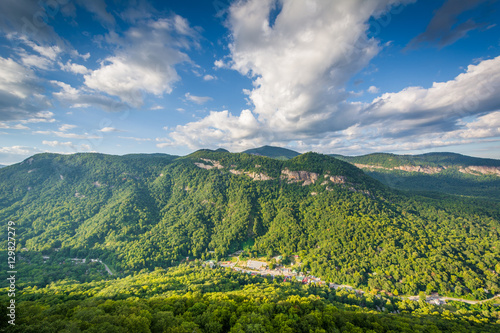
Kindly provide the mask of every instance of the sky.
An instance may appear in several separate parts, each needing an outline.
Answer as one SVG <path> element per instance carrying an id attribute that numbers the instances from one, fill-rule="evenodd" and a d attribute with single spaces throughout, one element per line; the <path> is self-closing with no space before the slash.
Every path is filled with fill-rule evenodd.
<path id="1" fill-rule="evenodd" d="M 500 159 L 500 2 L 495 0 L 208 0 L 163 1 L 131 0 L 1 0 L 0 5 L 0 164 L 6 165 L 19 162 L 34 154 L 45 152 L 63 153 L 94 152 L 120 155 L 130 153 L 161 153 L 184 155 L 202 148 L 223 148 L 236 152 L 265 145 L 280 146 L 298 151 L 358 155 L 379 152 L 406 154 L 446 151 L 474 156 Z"/>

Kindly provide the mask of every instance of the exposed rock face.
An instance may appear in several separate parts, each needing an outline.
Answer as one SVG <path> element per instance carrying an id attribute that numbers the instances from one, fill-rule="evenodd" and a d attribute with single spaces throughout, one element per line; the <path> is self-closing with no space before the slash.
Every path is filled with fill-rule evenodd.
<path id="1" fill-rule="evenodd" d="M 438 173 L 445 169 L 444 167 L 429 167 L 417 166 L 407 165 L 399 166 L 391 168 L 387 168 L 377 165 L 353 164 L 357 167 L 364 169 L 373 169 L 396 170 L 400 170 L 408 172 L 417 172 L 429 174 L 433 174 Z"/>
<path id="2" fill-rule="evenodd" d="M 329 177 L 330 181 L 336 184 L 343 184 L 347 183 L 345 176 L 326 176 Z"/>
<path id="3" fill-rule="evenodd" d="M 419 172 L 429 174 L 433 174 L 441 172 L 444 169 L 441 167 L 430 167 L 414 166 L 406 165 L 404 166 L 400 166 L 392 168 L 394 170 L 400 170 L 410 172 Z"/>
<path id="4" fill-rule="evenodd" d="M 209 164 L 207 164 L 196 162 L 194 164 L 199 167 L 205 169 L 210 170 L 215 168 L 219 169 L 223 169 L 224 167 L 217 161 L 212 160 L 208 159 L 200 159 L 207 163 L 211 163 Z"/>
<path id="5" fill-rule="evenodd" d="M 317 173 L 310 172 L 306 171 L 290 171 L 289 169 L 285 169 L 281 171 L 281 179 L 287 179 L 289 183 L 300 182 L 304 181 L 303 182 L 304 187 L 306 185 L 313 184 L 318 180 L 319 176 Z"/>
<path id="6" fill-rule="evenodd" d="M 468 167 L 459 169 L 460 172 L 475 175 L 479 174 L 483 174 L 487 175 L 489 175 L 487 174 L 500 176 L 500 167 L 477 166 L 476 166 L 470 166 Z"/>
<path id="7" fill-rule="evenodd" d="M 439 173 L 444 170 L 450 168 L 450 166 L 441 166 L 435 167 L 417 166 L 407 165 L 390 168 L 386 168 L 378 165 L 354 164 L 357 168 L 368 169 L 373 170 L 373 169 L 396 170 L 400 170 L 408 172 L 418 172 L 428 174 L 434 174 Z M 466 167 L 459 167 L 458 171 L 464 173 L 474 175 L 482 175 L 480 174 L 489 175 L 495 175 L 500 176 L 500 167 L 480 166 L 470 166 Z"/>
<path id="8" fill-rule="evenodd" d="M 372 165 L 360 164 L 355 163 L 354 165 L 359 168 L 364 169 L 387 169 L 389 168 L 385 168 L 381 166 L 376 165 Z"/>
<path id="9" fill-rule="evenodd" d="M 263 181 L 268 180 L 272 180 L 275 179 L 263 173 L 249 172 L 245 172 L 246 175 L 250 177 L 254 180 Z"/>
<path id="10" fill-rule="evenodd" d="M 270 180 L 272 180 L 275 179 L 263 173 L 249 172 L 248 171 L 246 172 L 240 170 L 232 169 L 230 170 L 229 170 L 232 174 L 239 175 L 245 174 L 254 180 L 261 181 Z"/>

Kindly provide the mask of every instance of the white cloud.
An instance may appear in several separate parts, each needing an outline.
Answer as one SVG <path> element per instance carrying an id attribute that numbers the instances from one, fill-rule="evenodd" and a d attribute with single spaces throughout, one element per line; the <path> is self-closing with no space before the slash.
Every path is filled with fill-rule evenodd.
<path id="1" fill-rule="evenodd" d="M 215 68 L 219 69 L 222 68 L 226 67 L 226 65 L 223 60 L 216 60 L 214 63 Z"/>
<path id="2" fill-rule="evenodd" d="M 205 118 L 175 128 L 170 136 L 177 144 L 185 144 L 192 148 L 225 146 L 235 150 L 271 143 L 282 146 L 291 142 L 302 150 L 350 152 L 384 150 L 407 150 L 469 143 L 472 139 L 487 140 L 498 136 L 497 112 L 500 108 L 500 57 L 469 66 L 465 72 L 446 82 L 433 83 L 430 88 L 409 87 L 399 92 L 382 94 L 370 103 L 349 102 L 348 98 L 354 95 L 345 90 L 346 83 L 358 72 L 365 68 L 380 49 L 378 40 L 366 38 L 367 20 L 375 13 L 381 14 L 394 1 L 329 1 L 325 0 L 285 1 L 273 25 L 269 24 L 269 13 L 278 2 L 273 0 L 249 0 L 236 2 L 230 7 L 228 23 L 232 33 L 231 54 L 226 65 L 253 79 L 254 88 L 246 92 L 253 107 L 251 111 L 245 110 L 238 116 L 227 111 L 212 112 Z M 378 93 L 378 87 L 372 86 L 367 91 L 374 94 Z M 474 117 L 473 121 L 464 121 L 468 117 Z"/>
<path id="3" fill-rule="evenodd" d="M 59 92 L 54 92 L 53 96 L 57 98 L 63 105 L 73 108 L 85 108 L 93 106 L 98 107 L 111 112 L 121 111 L 129 108 L 129 106 L 125 103 L 114 99 L 110 97 L 101 95 L 94 92 L 83 89 L 77 89 L 63 82 L 57 81 L 51 81 L 52 84 L 61 88 Z"/>
<path id="4" fill-rule="evenodd" d="M 35 134 L 51 136 L 55 136 L 63 138 L 72 139 L 93 140 L 98 140 L 102 139 L 102 135 L 86 133 L 82 134 L 70 133 L 66 131 L 62 131 L 60 130 L 58 131 L 34 131 L 31 133 Z"/>
<path id="5" fill-rule="evenodd" d="M 372 94 L 375 94 L 379 93 L 379 88 L 378 88 L 375 86 L 370 86 L 367 91 Z"/>
<path id="6" fill-rule="evenodd" d="M 395 137 L 408 136 L 418 133 L 422 134 L 447 132 L 456 130 L 460 125 L 457 121 L 465 117 L 479 115 L 500 110 L 500 96 L 497 92 L 500 88 L 500 57 L 483 61 L 476 65 L 469 65 L 466 71 L 455 78 L 446 82 L 434 82 L 430 88 L 416 87 L 409 87 L 397 93 L 387 93 L 375 99 L 363 112 L 360 123 L 364 126 L 376 126 L 384 130 L 384 135 Z"/>
<path id="7" fill-rule="evenodd" d="M 163 106 L 159 105 L 155 105 L 151 107 L 150 110 L 163 110 L 164 108 Z"/>
<path id="8" fill-rule="evenodd" d="M 39 79 L 32 70 L 21 65 L 9 58 L 4 58 L 0 57 L 0 121 L 8 120 L 25 119 L 30 118 L 42 108 L 50 107 L 50 103 L 40 94 L 43 90 Z"/>
<path id="9" fill-rule="evenodd" d="M 29 128 L 25 126 L 20 124 L 12 125 L 8 125 L 8 124 L 4 122 L 0 122 L 0 128 L 4 129 L 8 129 L 23 130 L 29 129 Z"/>
<path id="10" fill-rule="evenodd" d="M 122 131 L 113 127 L 104 127 L 99 130 L 99 131 L 104 133 L 115 132 L 122 132 Z"/>
<path id="11" fill-rule="evenodd" d="M 32 68 L 37 68 L 45 70 L 48 70 L 52 68 L 53 64 L 51 60 L 44 57 L 37 56 L 35 55 L 30 55 L 26 54 L 21 57 L 21 60 L 24 66 Z"/>
<path id="12" fill-rule="evenodd" d="M 64 124 L 59 127 L 59 131 L 63 132 L 79 127 L 76 125 L 68 124 Z"/>
<path id="13" fill-rule="evenodd" d="M 213 99 L 210 97 L 195 96 L 190 94 L 191 93 L 186 93 L 185 96 L 187 100 L 195 103 L 201 105 Z"/>
<path id="14" fill-rule="evenodd" d="M 217 79 L 218 78 L 212 75 L 208 75 L 208 74 L 206 75 L 202 78 L 206 81 L 209 81 Z"/>
<path id="15" fill-rule="evenodd" d="M 45 140 L 41 142 L 43 143 L 41 144 L 46 145 L 53 147 L 59 147 L 57 146 L 68 147 L 73 148 L 74 146 L 72 142 L 67 142 L 51 141 L 47 141 Z"/>
<path id="16" fill-rule="evenodd" d="M 178 15 L 167 19 L 152 20 L 141 23 L 137 26 L 130 28 L 122 38 L 113 32 L 106 37 L 108 42 L 117 46 L 116 54 L 108 57 L 101 63 L 101 67 L 84 76 L 85 84 L 89 88 L 119 97 L 123 101 L 135 107 L 142 105 L 143 93 L 149 93 L 159 96 L 172 91 L 174 83 L 181 80 L 175 68 L 177 64 L 190 61 L 189 56 L 181 51 L 197 45 L 198 33 L 190 27 L 187 21 Z"/>
<path id="17" fill-rule="evenodd" d="M 65 64 L 59 62 L 59 65 L 62 70 L 76 74 L 80 74 L 82 75 L 87 74 L 91 71 L 89 69 L 82 65 L 73 63 L 70 61 L 69 61 Z"/>
<path id="18" fill-rule="evenodd" d="M 119 136 L 120 139 L 133 140 L 138 142 L 142 142 L 153 141 L 153 140 L 149 138 L 145 138 L 129 137 L 125 137 Z"/>
<path id="19" fill-rule="evenodd" d="M 362 107 L 345 102 L 350 95 L 344 88 L 347 81 L 356 73 L 366 66 L 380 49 L 378 40 L 366 38 L 367 22 L 374 13 L 380 13 L 389 5 L 400 1 L 382 0 L 375 1 L 349 0 L 336 1 L 326 0 L 291 1 L 259 0 L 235 1 L 229 10 L 228 25 L 231 31 L 230 61 L 217 60 L 214 64 L 216 68 L 229 67 L 252 78 L 254 87 L 249 93 L 249 99 L 253 106 L 252 112 L 246 111 L 239 116 L 227 112 L 211 113 L 207 118 L 177 128 L 172 137 L 184 139 L 192 135 L 191 145 L 198 141 L 202 147 L 207 145 L 205 138 L 222 140 L 218 143 L 231 147 L 251 144 L 251 140 L 263 139 L 282 142 L 295 138 L 308 138 L 344 129 L 356 123 Z M 237 119 L 252 117 L 258 126 L 236 128 L 241 124 Z M 270 12 L 278 5 L 282 7 L 273 25 L 269 23 Z M 239 142 L 243 136 L 248 143 Z M 201 124 L 210 125 L 205 129 L 201 128 Z M 220 121 L 214 123 L 216 117 Z"/>
<path id="20" fill-rule="evenodd" d="M 35 114 L 34 117 L 19 121 L 22 123 L 52 123 L 56 121 L 53 117 L 54 117 L 54 113 L 50 111 L 40 111 Z"/>
<path id="21" fill-rule="evenodd" d="M 35 148 L 23 146 L 13 146 L 11 147 L 0 147 L 0 153 L 6 154 L 21 155 L 27 155 L 32 154 L 39 151 Z"/>
<path id="22" fill-rule="evenodd" d="M 181 142 L 194 150 L 199 147 L 206 147 L 215 146 L 220 143 L 231 140 L 234 147 L 248 147 L 253 145 L 259 139 L 254 137 L 254 133 L 259 129 L 259 124 L 250 110 L 244 110 L 239 117 L 233 116 L 227 110 L 220 112 L 211 111 L 208 116 L 199 121 L 177 126 L 170 136 L 177 143 Z"/>

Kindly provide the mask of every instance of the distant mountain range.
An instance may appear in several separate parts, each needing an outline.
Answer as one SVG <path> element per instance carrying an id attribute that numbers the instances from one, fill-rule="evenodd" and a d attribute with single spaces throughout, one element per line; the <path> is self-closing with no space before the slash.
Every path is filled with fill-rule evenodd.
<path id="1" fill-rule="evenodd" d="M 282 160 L 291 159 L 301 154 L 289 149 L 279 147 L 267 146 L 268 145 L 258 148 L 250 149 L 243 152 L 244 153 L 261 156 L 265 156 L 267 157 L 274 158 Z"/>
<path id="2" fill-rule="evenodd" d="M 442 152 L 444 153 L 429 153 L 417 155 L 401 155 L 386 153 L 376 153 L 360 156 L 345 156 L 337 154 L 328 155 L 344 161 L 350 163 L 363 170 L 369 175 L 387 185 L 396 189 L 434 193 L 437 192 L 478 197 L 492 199 L 500 199 L 500 160 L 474 157 L 453 153 Z M 300 153 L 288 149 L 269 146 L 259 147 L 245 152 L 284 160 L 300 155 Z"/>

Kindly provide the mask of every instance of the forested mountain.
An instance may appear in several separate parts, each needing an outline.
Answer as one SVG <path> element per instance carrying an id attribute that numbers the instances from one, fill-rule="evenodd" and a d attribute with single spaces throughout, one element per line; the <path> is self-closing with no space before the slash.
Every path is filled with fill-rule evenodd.
<path id="1" fill-rule="evenodd" d="M 368 289 L 381 289 L 401 294 L 416 294 L 419 290 L 454 295 L 469 294 L 477 299 L 499 292 L 498 277 L 500 271 L 499 204 L 467 199 L 433 199 L 396 193 L 352 165 L 324 155 L 309 153 L 284 161 L 259 156 L 202 150 L 185 157 L 162 155 L 141 155 L 111 156 L 99 154 L 80 154 L 65 156 L 50 154 L 37 155 L 21 163 L 0 170 L 0 219 L 16 222 L 17 251 L 38 252 L 48 256 L 100 258 L 120 274 L 148 268 L 175 266 L 187 257 L 219 259 L 247 245 L 256 255 L 300 254 L 303 264 L 301 268 L 332 282 L 349 284 Z M 6 248 L 6 236 L 1 245 Z"/>
<path id="2" fill-rule="evenodd" d="M 491 302 L 472 306 L 454 301 L 445 307 L 384 296 L 378 297 L 372 294 L 358 295 L 354 292 L 292 282 L 282 283 L 272 279 L 236 273 L 229 270 L 202 268 L 200 261 L 165 270 L 160 268 L 152 272 L 143 272 L 120 279 L 87 283 L 78 283 L 67 280 L 49 285 L 43 288 L 29 287 L 17 293 L 17 314 L 16 325 L 8 327 L 8 318 L 4 310 L 0 316 L 0 331 L 17 332 L 100 332 L 166 333 L 270 332 L 333 332 L 409 332 L 439 332 L 462 333 L 479 332 L 498 332 L 497 307 Z M 3 292 L 0 296 L 0 303 L 4 304 L 7 295 Z"/>
<path id="3" fill-rule="evenodd" d="M 385 153 L 375 153 L 361 156 L 345 156 L 332 154 L 331 156 L 347 161 L 351 163 L 389 168 L 408 165 L 410 166 L 433 167 L 462 167 L 477 166 L 500 167 L 500 160 L 472 157 L 454 153 L 429 153 L 417 155 L 400 155 Z"/>
<path id="4" fill-rule="evenodd" d="M 256 155 L 269 157 L 284 160 L 291 159 L 301 154 L 297 152 L 286 148 L 270 146 L 265 146 L 261 147 L 247 150 L 242 153 L 244 153 Z"/>
<path id="5" fill-rule="evenodd" d="M 362 169 L 369 175 L 391 187 L 411 191 L 434 191 L 451 194 L 477 197 L 498 200 L 500 196 L 500 160 L 471 157 L 452 153 L 431 153 L 419 155 L 399 155 L 383 153 L 377 153 L 354 157 L 350 156 L 330 155 L 353 164 Z"/>

